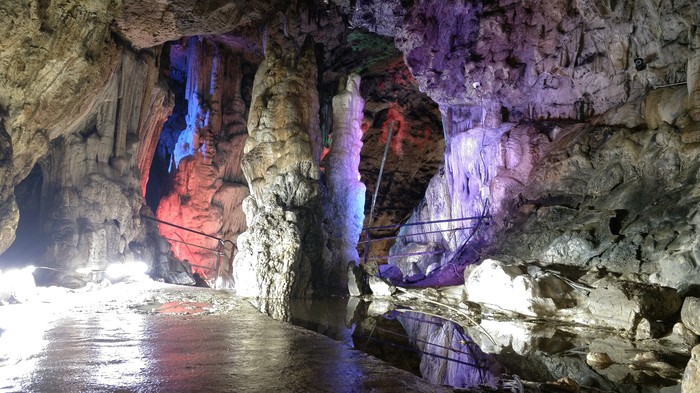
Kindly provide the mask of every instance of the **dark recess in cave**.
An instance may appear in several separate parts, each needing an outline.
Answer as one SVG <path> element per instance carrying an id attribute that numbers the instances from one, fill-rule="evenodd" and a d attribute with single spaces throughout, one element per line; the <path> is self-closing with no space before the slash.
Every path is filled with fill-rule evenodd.
<path id="1" fill-rule="evenodd" d="M 20 214 L 20 217 L 15 240 L 12 244 L 0 257 L 0 264 L 3 268 L 12 267 L 21 267 L 31 265 L 36 265 L 40 258 L 45 246 L 45 237 L 36 235 L 41 233 L 41 192 L 43 181 L 43 172 L 37 163 L 27 177 L 15 187 L 15 195 Z"/>

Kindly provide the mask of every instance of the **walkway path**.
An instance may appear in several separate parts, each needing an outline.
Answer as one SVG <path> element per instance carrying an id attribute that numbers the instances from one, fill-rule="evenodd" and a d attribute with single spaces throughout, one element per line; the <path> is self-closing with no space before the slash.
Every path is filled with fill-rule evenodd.
<path id="1" fill-rule="evenodd" d="M 115 285 L 109 288 L 80 294 L 56 292 L 49 303 L 1 306 L 0 314 L 0 392 L 98 392 L 107 391 L 130 392 L 431 392 L 452 391 L 428 383 L 409 373 L 392 367 L 370 356 L 324 336 L 270 318 L 261 314 L 245 301 L 219 291 L 145 283 Z"/>

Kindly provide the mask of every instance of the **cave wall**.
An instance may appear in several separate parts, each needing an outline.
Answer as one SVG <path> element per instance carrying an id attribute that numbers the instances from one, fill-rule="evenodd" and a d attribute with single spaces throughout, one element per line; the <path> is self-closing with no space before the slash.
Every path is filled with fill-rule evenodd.
<path id="1" fill-rule="evenodd" d="M 93 110 L 96 99 L 118 63 L 120 50 L 111 41 L 109 23 L 120 11 L 120 2 L 84 1 L 65 1 L 39 2 L 28 0 L 0 4 L 0 33 L 3 38 L 0 42 L 0 113 L 3 125 L 3 154 L 12 154 L 2 161 L 4 174 L 1 199 L 0 225 L 3 229 L 0 238 L 0 253 L 12 243 L 18 216 L 12 194 L 15 185 L 27 176 L 38 160 L 48 152 L 50 141 L 75 129 L 77 124 Z"/>
<path id="2" fill-rule="evenodd" d="M 368 1 L 348 10 L 354 25 L 393 36 L 420 88 L 440 105 L 446 142 L 444 167 L 432 181 L 423 203 L 415 210 L 410 222 L 463 217 L 479 214 L 486 205 L 492 220 L 470 239 L 471 246 L 463 246 L 464 232 L 413 237 L 413 241 L 399 241 L 392 250 L 393 254 L 420 252 L 439 253 L 435 256 L 395 259 L 405 276 L 420 274 L 452 262 L 461 263 L 480 260 L 483 247 L 494 241 L 511 222 L 506 219 L 520 203 L 521 191 L 540 180 L 532 178 L 532 172 L 547 153 L 549 143 L 558 140 L 566 125 L 557 126 L 556 121 L 592 122 L 613 127 L 609 131 L 625 133 L 628 128 L 657 128 L 663 124 L 671 124 L 686 135 L 694 131 L 696 63 L 697 7 L 690 1 L 653 3 L 584 1 L 580 2 L 471 2 L 449 1 L 382 2 Z M 636 186 L 639 193 L 656 185 L 657 180 L 650 174 Z M 561 179 L 552 173 L 540 189 L 558 189 Z M 523 247 L 530 247 L 529 257 L 541 257 L 544 250 L 524 241 Z M 611 257 L 597 260 L 598 264 L 616 266 Z M 656 176 L 675 177 L 676 173 L 660 171 Z M 419 228 L 407 229 L 402 234 L 417 232 Z M 635 60 L 643 60 L 643 66 L 637 67 Z M 347 2 L 338 1 L 338 5 L 348 7 Z M 580 132 L 596 132 L 594 127 Z"/>

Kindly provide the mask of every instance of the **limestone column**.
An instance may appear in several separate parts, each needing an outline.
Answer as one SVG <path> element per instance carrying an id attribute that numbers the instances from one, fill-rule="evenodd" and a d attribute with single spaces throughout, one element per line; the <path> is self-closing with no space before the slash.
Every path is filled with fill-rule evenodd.
<path id="1" fill-rule="evenodd" d="M 248 230 L 238 237 L 238 252 L 233 267 L 236 292 L 242 296 L 261 298 L 259 307 L 277 318 L 286 319 L 285 306 L 291 298 L 311 295 L 312 275 L 322 275 L 321 250 L 323 240 L 321 234 L 318 184 L 320 171 L 314 152 L 320 148 L 311 143 L 319 133 L 317 75 L 313 42 L 307 39 L 300 53 L 280 54 L 268 49 L 268 56 L 260 66 L 255 76 L 248 125 L 249 136 L 245 144 L 242 168 L 250 187 L 251 194 L 244 202 Z"/>
<path id="2" fill-rule="evenodd" d="M 362 125 L 364 102 L 359 93 L 360 76 L 351 74 L 339 88 L 339 92 L 333 99 L 333 121 L 332 144 L 326 160 L 326 178 L 328 189 L 329 201 L 325 209 L 324 229 L 328 237 L 327 244 L 327 255 L 324 259 L 326 264 L 328 286 L 338 285 L 345 289 L 347 282 L 346 268 L 349 261 L 358 264 L 357 242 L 363 226 L 366 187 L 360 180 L 359 165 L 362 146 Z"/>

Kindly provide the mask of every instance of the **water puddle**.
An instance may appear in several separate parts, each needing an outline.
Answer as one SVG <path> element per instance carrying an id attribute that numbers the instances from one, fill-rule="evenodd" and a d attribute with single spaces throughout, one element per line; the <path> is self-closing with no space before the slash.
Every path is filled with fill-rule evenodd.
<path id="1" fill-rule="evenodd" d="M 363 351 L 397 367 L 414 373 L 433 383 L 463 389 L 477 388 L 528 391 L 527 386 L 548 386 L 551 391 L 672 393 L 680 391 L 680 380 L 688 359 L 687 344 L 670 338 L 638 341 L 620 336 L 615 333 L 553 323 L 516 320 L 480 319 L 479 325 L 465 326 L 425 313 L 394 306 L 377 307 L 370 302 L 354 298 L 337 298 L 320 300 L 299 300 L 290 305 L 289 322 L 343 342 L 355 349 Z"/>

